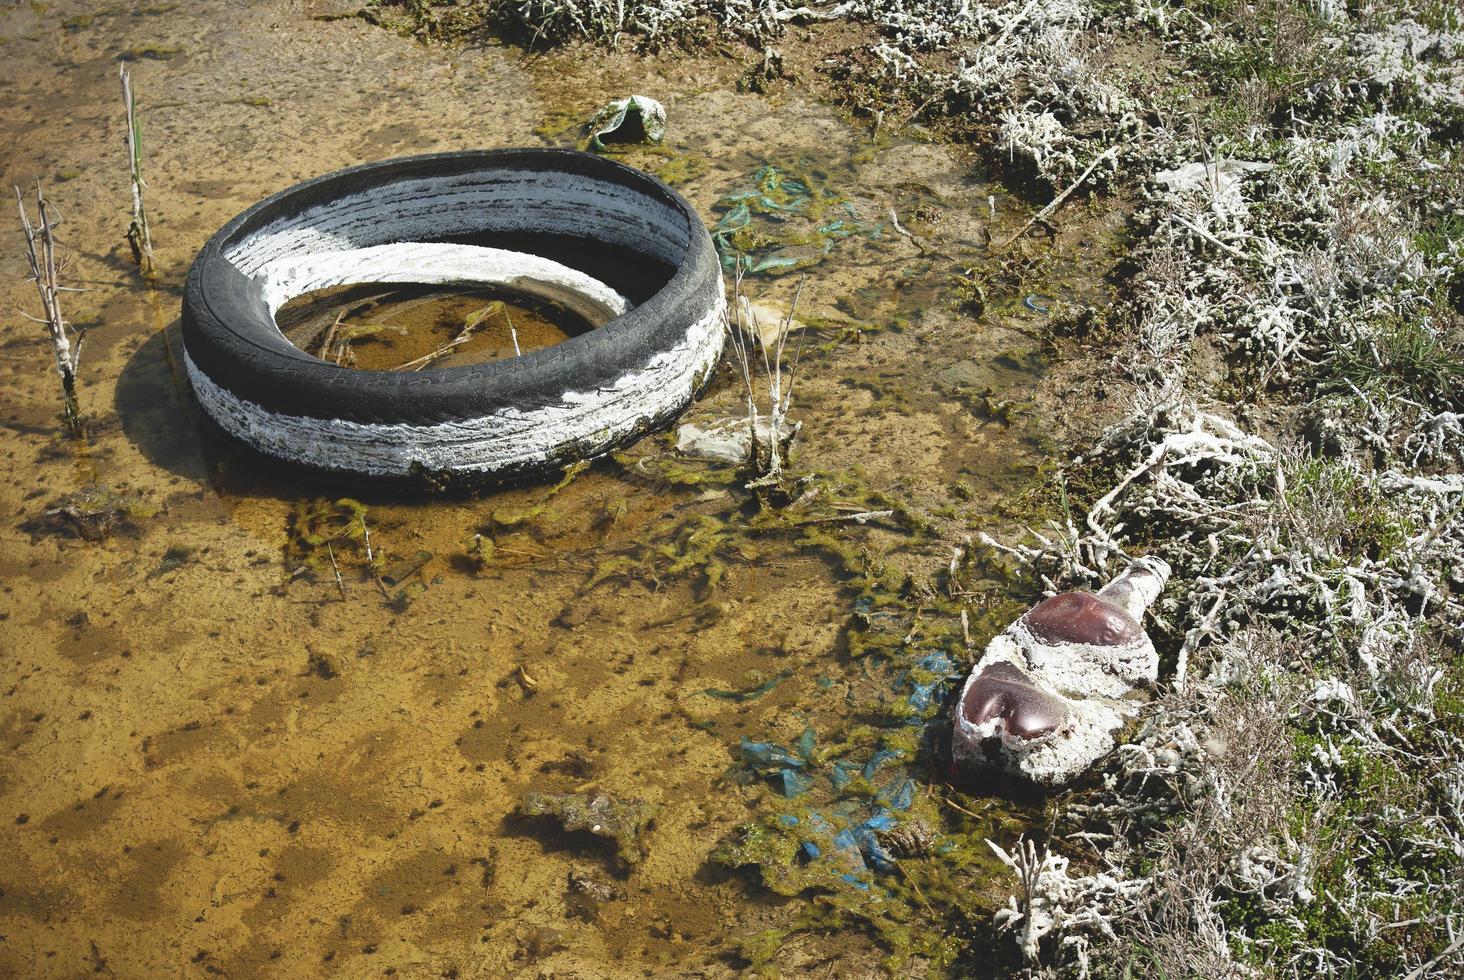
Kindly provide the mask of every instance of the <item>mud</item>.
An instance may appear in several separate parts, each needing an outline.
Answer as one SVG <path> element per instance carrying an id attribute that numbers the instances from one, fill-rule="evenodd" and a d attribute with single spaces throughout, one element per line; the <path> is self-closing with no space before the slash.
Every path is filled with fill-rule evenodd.
<path id="1" fill-rule="evenodd" d="M 197 3 L 101 9 L 69 2 L 7 6 L 0 18 L 4 180 L 25 186 L 39 177 L 61 212 L 66 313 L 88 335 L 80 366 L 86 441 L 65 438 L 49 353 L 35 324 L 13 315 L 0 326 L 0 514 L 0 847 L 0 974 L 166 976 L 735 974 L 737 937 L 791 920 L 798 907 L 708 860 L 714 846 L 757 810 L 767 789 L 728 777 L 738 739 L 838 730 L 860 681 L 843 645 L 850 602 L 829 559 L 776 536 L 717 554 L 720 579 L 651 562 L 633 574 L 597 575 L 612 559 L 687 548 L 697 522 L 738 522 L 748 496 L 724 474 L 687 463 L 696 479 L 666 479 L 674 439 L 658 434 L 556 487 L 554 480 L 471 496 L 407 497 L 276 468 L 215 433 L 192 400 L 181 370 L 177 315 L 187 263 L 211 233 L 245 206 L 297 180 L 367 160 L 431 150 L 576 143 L 579 123 L 612 98 L 642 91 L 666 103 L 670 130 L 662 147 L 625 149 L 618 158 L 666 177 L 714 224 L 721 201 L 770 164 L 828 187 L 863 233 L 840 238 L 810 265 L 797 316 L 808 326 L 793 415 L 805 423 L 793 463 L 901 501 L 930 531 L 836 525 L 828 533 L 919 571 L 949 560 L 949 546 L 1042 462 L 1056 422 L 1036 405 L 1042 313 L 1009 298 L 978 319 L 962 311 L 953 283 L 1030 215 L 1027 204 L 974 176 L 974 161 L 953 147 L 880 137 L 789 85 L 770 97 L 737 92 L 736 60 L 679 54 L 651 60 L 579 49 L 543 56 L 501 46 L 426 47 L 308 2 Z M 526 794 L 594 792 L 654 807 L 641 861 L 626 870 L 604 840 L 519 817 Z M 129 205 L 116 68 L 120 58 L 134 71 L 159 278 L 148 284 L 132 266 L 125 241 Z M 1031 291 L 1082 299 L 1102 293 L 1087 271 L 1107 255 L 1119 216 L 1091 214 L 1065 231 Z M 867 973 L 882 953 L 855 933 L 803 936 L 780 956 L 784 969 Z M 91 542 L 46 513 L 68 496 L 96 486 L 138 502 Z M 0 295 L 7 310 L 34 308 L 13 225 L 0 252 Z M 738 384 L 726 364 L 688 419 L 715 419 L 741 410 Z M 492 297 L 434 295 L 439 340 Z M 754 300 L 787 308 L 796 277 L 749 277 Z M 417 356 L 417 348 L 360 343 L 361 367 Z M 578 328 L 549 318 L 527 332 L 533 345 Z M 357 521 L 397 579 L 377 581 Z M 507 356 L 497 329 L 464 356 Z M 586 916 L 581 880 L 611 880 Z"/>

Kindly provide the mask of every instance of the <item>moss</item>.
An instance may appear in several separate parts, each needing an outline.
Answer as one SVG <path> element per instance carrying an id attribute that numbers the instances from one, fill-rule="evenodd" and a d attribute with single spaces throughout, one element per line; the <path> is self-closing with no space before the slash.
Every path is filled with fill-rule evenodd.
<path id="1" fill-rule="evenodd" d="M 705 157 L 682 152 L 676 153 L 668 152 L 660 162 L 649 167 L 649 171 L 659 179 L 672 186 L 680 186 L 709 172 L 710 166 Z"/>

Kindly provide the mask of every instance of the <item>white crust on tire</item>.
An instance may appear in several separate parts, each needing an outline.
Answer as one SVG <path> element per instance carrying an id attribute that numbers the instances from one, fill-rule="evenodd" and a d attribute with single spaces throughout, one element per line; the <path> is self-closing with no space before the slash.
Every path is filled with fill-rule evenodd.
<path id="1" fill-rule="evenodd" d="M 595 327 L 625 313 L 633 306 L 626 297 L 593 277 L 555 261 L 526 253 L 479 246 L 431 242 L 400 242 L 355 249 L 317 252 L 274 259 L 258 270 L 253 278 L 260 283 L 271 317 L 291 298 L 328 287 L 365 283 L 395 283 L 498 286 L 515 292 L 560 304 Z"/>
<path id="2" fill-rule="evenodd" d="M 338 251 L 402 241 L 423 241 L 483 233 L 541 232 L 594 238 L 604 243 L 652 254 L 674 266 L 686 252 L 691 238 L 686 219 L 677 209 L 631 188 L 585 176 L 557 171 L 485 170 L 444 177 L 402 179 L 332 200 L 268 224 L 237 243 L 223 255 L 246 275 L 254 276 L 271 261 L 318 252 Z"/>
<path id="3" fill-rule="evenodd" d="M 583 391 L 567 390 L 556 403 L 525 409 L 506 409 L 489 415 L 432 424 L 368 423 L 274 413 L 215 384 L 184 351 L 185 365 L 196 394 L 208 414 L 228 432 L 272 456 L 307 466 L 385 476 L 406 476 L 420 468 L 429 472 L 492 473 L 533 469 L 558 461 L 566 445 L 576 445 L 579 459 L 603 454 L 645 424 L 646 419 L 666 419 L 684 406 L 712 370 L 722 351 L 726 310 L 719 281 L 715 307 L 688 329 L 683 342 L 652 357 L 643 368 L 627 373 L 610 386 Z"/>

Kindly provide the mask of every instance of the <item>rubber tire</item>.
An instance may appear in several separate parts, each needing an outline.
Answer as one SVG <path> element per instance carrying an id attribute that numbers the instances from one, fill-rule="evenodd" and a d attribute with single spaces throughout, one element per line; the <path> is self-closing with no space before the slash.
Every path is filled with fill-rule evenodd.
<path id="1" fill-rule="evenodd" d="M 223 429 L 266 454 L 319 470 L 377 476 L 508 478 L 551 469 L 622 446 L 674 419 L 709 379 L 724 342 L 725 300 L 720 262 L 704 224 L 683 197 L 647 174 L 592 154 L 552 149 L 508 149 L 413 156 L 363 165 L 310 180 L 269 197 L 228 222 L 202 249 L 189 272 L 183 301 L 182 330 L 187 370 L 204 409 Z M 279 330 L 262 293 L 270 262 L 304 254 L 424 239 L 491 246 L 542 255 L 594 275 L 638 304 L 609 323 L 556 345 L 507 360 L 409 373 L 349 369 L 320 360 L 292 345 Z"/>

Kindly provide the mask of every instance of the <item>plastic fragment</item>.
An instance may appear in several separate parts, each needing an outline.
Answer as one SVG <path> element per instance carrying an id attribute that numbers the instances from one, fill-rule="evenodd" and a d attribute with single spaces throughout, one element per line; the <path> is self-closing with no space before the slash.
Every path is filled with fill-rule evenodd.
<path id="1" fill-rule="evenodd" d="M 626 98 L 611 101 L 595 115 L 587 126 L 590 137 L 589 147 L 597 151 L 605 151 L 602 136 L 616 142 L 639 142 L 658 143 L 662 141 L 666 127 L 666 110 L 660 102 L 647 96 L 632 95 Z"/>
<path id="2" fill-rule="evenodd" d="M 794 748 L 802 759 L 810 763 L 814 762 L 815 742 L 816 738 L 814 730 L 810 727 L 804 730 L 794 744 Z"/>
<path id="3" fill-rule="evenodd" d="M 907 778 L 882 787 L 876 794 L 876 798 L 886 806 L 892 809 L 901 811 L 908 810 L 914 801 L 915 793 L 915 785 L 913 781 Z"/>
<path id="4" fill-rule="evenodd" d="M 842 793 L 853 777 L 860 770 L 859 766 L 839 760 L 833 763 L 829 776 L 830 783 L 835 793 Z"/>
<path id="5" fill-rule="evenodd" d="M 875 832 L 867 826 L 862 825 L 850 833 L 859 846 L 862 856 L 867 859 L 869 867 L 878 872 L 889 873 L 895 871 L 895 864 L 892 856 L 879 841 Z"/>
<path id="6" fill-rule="evenodd" d="M 902 758 L 903 754 L 900 750 L 892 749 L 881 749 L 873 754 L 864 766 L 862 774 L 865 779 L 872 781 L 881 766 L 889 760 Z"/>
<path id="7" fill-rule="evenodd" d="M 919 716 L 938 703 L 943 687 L 958 673 L 958 667 L 944 652 L 937 651 L 927 654 L 916 661 L 903 678 L 909 682 L 911 691 L 907 698 L 907 703 L 915 716 L 909 719 L 910 723 L 917 724 L 922 720 Z M 935 675 L 932 679 L 922 680 L 913 676 L 916 670 Z"/>
<path id="8" fill-rule="evenodd" d="M 744 764 L 760 772 L 769 772 L 789 768 L 802 768 L 805 764 L 804 760 L 795 755 L 782 746 L 769 742 L 754 742 L 743 736 L 740 743 L 740 753 Z"/>
<path id="9" fill-rule="evenodd" d="M 744 703 L 755 699 L 769 692 L 790 675 L 791 671 L 784 670 L 756 687 L 743 691 L 737 691 L 715 688 L 703 689 L 701 693 L 714 698 L 740 703 Z"/>
<path id="10" fill-rule="evenodd" d="M 795 769 L 783 769 L 778 774 L 781 791 L 785 797 L 792 798 L 807 792 L 812 788 L 813 782 L 812 777 Z"/>

